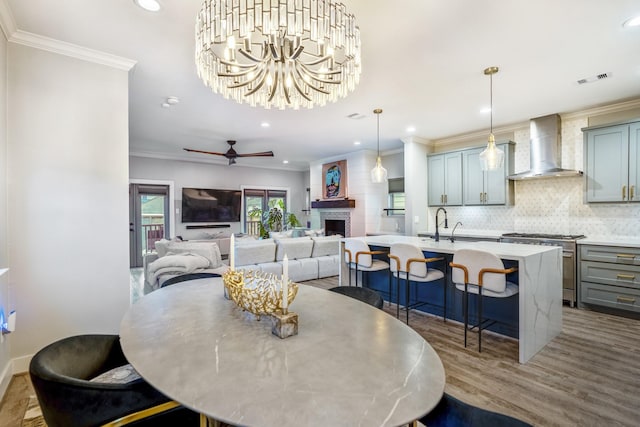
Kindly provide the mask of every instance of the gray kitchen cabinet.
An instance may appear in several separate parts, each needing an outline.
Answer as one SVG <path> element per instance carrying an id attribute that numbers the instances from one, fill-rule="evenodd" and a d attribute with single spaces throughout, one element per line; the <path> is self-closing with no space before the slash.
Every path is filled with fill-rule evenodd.
<path id="1" fill-rule="evenodd" d="M 579 257 L 580 305 L 595 308 L 602 307 L 614 310 L 623 314 L 627 312 L 640 313 L 640 248 L 621 247 L 615 246 L 580 245 Z"/>
<path id="2" fill-rule="evenodd" d="M 586 202 L 640 202 L 640 147 L 640 121 L 634 121 L 615 125 L 592 127 L 582 129 L 584 133 L 585 156 Z"/>
<path id="3" fill-rule="evenodd" d="M 431 155 L 428 156 L 428 204 L 431 206 L 457 206 L 462 205 L 462 179 L 463 175 L 462 166 L 462 153 L 458 151 Z"/>
<path id="4" fill-rule="evenodd" d="M 503 168 L 498 170 L 486 171 L 481 170 L 480 154 L 486 147 L 481 147 L 463 151 L 463 205 L 499 205 L 512 204 L 513 198 L 513 182 L 508 180 L 507 176 L 513 173 L 513 160 L 515 143 L 509 142 L 496 145 L 505 153 Z"/>

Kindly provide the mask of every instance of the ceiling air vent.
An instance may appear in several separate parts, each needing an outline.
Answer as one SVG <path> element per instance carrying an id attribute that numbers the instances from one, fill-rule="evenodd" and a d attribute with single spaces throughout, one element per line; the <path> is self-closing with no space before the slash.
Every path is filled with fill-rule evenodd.
<path id="1" fill-rule="evenodd" d="M 607 73 L 601 73 L 591 77 L 580 79 L 576 82 L 579 84 L 591 83 L 611 77 L 611 73 L 609 72 Z"/>
<path id="2" fill-rule="evenodd" d="M 359 120 L 365 118 L 366 116 L 359 113 L 353 113 L 351 114 L 350 114 L 346 117 L 348 118 L 356 120 Z"/>

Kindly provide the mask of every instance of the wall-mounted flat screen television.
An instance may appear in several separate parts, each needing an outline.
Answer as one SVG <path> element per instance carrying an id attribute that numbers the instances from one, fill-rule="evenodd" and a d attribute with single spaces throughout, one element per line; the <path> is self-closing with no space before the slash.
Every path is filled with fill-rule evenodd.
<path id="1" fill-rule="evenodd" d="M 242 194 L 240 190 L 199 189 L 197 188 L 182 188 L 182 223 L 194 222 L 198 223 L 207 222 L 239 222 L 241 218 L 241 202 Z"/>

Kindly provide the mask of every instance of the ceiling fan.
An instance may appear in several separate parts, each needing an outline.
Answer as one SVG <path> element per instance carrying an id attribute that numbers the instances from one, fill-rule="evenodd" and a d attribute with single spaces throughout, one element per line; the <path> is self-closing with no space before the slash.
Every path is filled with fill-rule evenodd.
<path id="1" fill-rule="evenodd" d="M 228 140 L 227 143 L 231 146 L 225 153 L 204 151 L 186 148 L 183 149 L 188 152 L 193 152 L 214 155 L 223 156 L 229 160 L 229 165 L 236 164 L 236 158 L 245 157 L 273 157 L 274 155 L 272 151 L 259 152 L 255 153 L 240 154 L 235 151 L 233 147 L 237 142 L 234 140 Z"/>

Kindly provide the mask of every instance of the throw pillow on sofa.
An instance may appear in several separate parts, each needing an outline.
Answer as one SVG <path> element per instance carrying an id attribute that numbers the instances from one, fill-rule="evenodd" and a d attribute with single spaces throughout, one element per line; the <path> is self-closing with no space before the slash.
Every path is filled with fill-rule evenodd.
<path id="1" fill-rule="evenodd" d="M 269 232 L 269 237 L 275 239 L 292 238 L 293 236 L 293 230 L 287 230 L 289 231 L 277 232 Z"/>
<path id="2" fill-rule="evenodd" d="M 324 236 L 325 234 L 325 229 L 323 228 L 319 229 L 313 230 L 305 230 L 305 235 L 311 237 L 315 237 Z"/>

